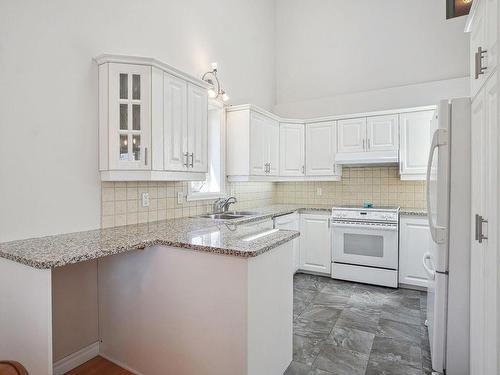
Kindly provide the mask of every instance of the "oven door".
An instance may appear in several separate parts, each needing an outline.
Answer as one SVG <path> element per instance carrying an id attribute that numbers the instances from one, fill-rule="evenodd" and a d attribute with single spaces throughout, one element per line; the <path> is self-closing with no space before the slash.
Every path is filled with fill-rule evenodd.
<path id="1" fill-rule="evenodd" d="M 398 224 L 390 225 L 385 224 L 377 225 L 358 223 L 348 223 L 335 221 L 332 223 L 333 231 L 333 243 L 332 260 L 337 263 L 341 263 L 368 266 L 397 270 L 398 266 Z"/>

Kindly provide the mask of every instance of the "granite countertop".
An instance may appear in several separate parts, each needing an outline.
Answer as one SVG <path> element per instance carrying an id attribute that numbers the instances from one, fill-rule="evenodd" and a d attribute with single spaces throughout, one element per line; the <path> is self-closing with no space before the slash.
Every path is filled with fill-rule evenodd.
<path id="1" fill-rule="evenodd" d="M 427 216 L 427 211 L 426 209 L 416 208 L 401 208 L 400 211 L 400 215 L 411 216 Z"/>
<path id="2" fill-rule="evenodd" d="M 0 256 L 36 268 L 47 269 L 99 258 L 106 256 L 157 245 L 162 245 L 246 258 L 258 256 L 299 236 L 299 231 L 278 230 L 261 237 L 248 240 L 250 236 L 261 233 L 269 228 L 256 222 L 296 212 L 331 214 L 332 205 L 272 205 L 267 207 L 250 209 L 255 215 L 230 220 L 215 220 L 197 217 L 166 220 L 156 222 L 43 237 L 0 243 Z M 424 209 L 401 209 L 401 215 L 427 215 Z M 244 225 L 254 223 L 257 225 Z"/>

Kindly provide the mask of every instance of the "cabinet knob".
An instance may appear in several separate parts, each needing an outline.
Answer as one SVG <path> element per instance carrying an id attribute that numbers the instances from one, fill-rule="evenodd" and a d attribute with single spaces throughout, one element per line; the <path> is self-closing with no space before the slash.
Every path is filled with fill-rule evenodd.
<path id="1" fill-rule="evenodd" d="M 476 53 L 475 54 L 475 79 L 478 79 L 480 75 L 484 74 L 484 73 L 487 68 L 482 66 L 482 61 L 487 51 L 488 50 L 483 50 L 482 47 L 478 47 L 478 49 Z"/>
<path id="2" fill-rule="evenodd" d="M 193 151 L 190 155 L 191 159 L 190 167 L 193 168 L 194 166 L 194 153 Z"/>
<path id="3" fill-rule="evenodd" d="M 187 151 L 185 154 L 184 152 L 185 161 L 184 165 L 187 169 L 189 166 L 189 154 Z"/>

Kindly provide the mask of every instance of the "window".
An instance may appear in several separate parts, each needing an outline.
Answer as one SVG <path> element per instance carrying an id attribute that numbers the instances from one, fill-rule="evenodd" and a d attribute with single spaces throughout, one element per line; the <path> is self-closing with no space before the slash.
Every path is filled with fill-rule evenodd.
<path id="1" fill-rule="evenodd" d="M 224 163 L 225 157 L 223 144 L 225 140 L 224 127 L 224 110 L 222 105 L 218 102 L 210 102 L 208 112 L 208 171 L 206 181 L 197 181 L 189 183 L 187 201 L 210 199 L 215 199 L 225 195 L 225 182 Z"/>

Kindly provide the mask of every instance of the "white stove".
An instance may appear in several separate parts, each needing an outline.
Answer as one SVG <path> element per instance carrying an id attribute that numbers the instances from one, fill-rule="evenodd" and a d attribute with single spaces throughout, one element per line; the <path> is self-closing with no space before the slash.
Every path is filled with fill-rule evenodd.
<path id="1" fill-rule="evenodd" d="M 331 278 L 347 280 L 371 284 L 387 286 L 396 288 L 398 284 L 399 238 L 399 207 L 375 207 L 371 208 L 341 207 L 333 207 L 332 212 L 332 257 Z"/>

